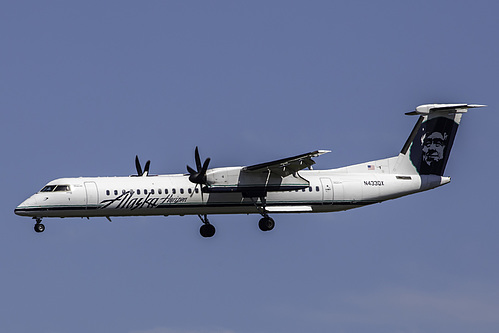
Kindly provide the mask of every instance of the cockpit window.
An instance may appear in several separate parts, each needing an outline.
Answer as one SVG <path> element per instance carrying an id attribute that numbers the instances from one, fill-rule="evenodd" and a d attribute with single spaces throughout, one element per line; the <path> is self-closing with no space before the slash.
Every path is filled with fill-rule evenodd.
<path id="1" fill-rule="evenodd" d="M 53 185 L 48 185 L 44 187 L 40 192 L 52 192 L 55 188 L 57 186 Z"/>
<path id="2" fill-rule="evenodd" d="M 40 192 L 69 192 L 70 190 L 70 186 L 68 185 L 48 185 L 44 187 Z"/>
<path id="3" fill-rule="evenodd" d="M 69 192 L 70 190 L 70 186 L 68 185 L 57 185 L 54 191 L 57 192 Z"/>

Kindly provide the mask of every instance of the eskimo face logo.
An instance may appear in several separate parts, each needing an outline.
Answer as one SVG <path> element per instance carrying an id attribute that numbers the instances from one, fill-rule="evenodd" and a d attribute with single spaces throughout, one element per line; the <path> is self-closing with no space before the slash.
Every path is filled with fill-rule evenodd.
<path id="1" fill-rule="evenodd" d="M 416 132 L 410 148 L 410 159 L 419 174 L 426 175 L 443 175 L 443 174 L 456 133 L 458 128 L 458 124 L 452 116 L 436 116 L 422 122 Z"/>
<path id="2" fill-rule="evenodd" d="M 428 166 L 438 162 L 444 158 L 444 152 L 447 144 L 447 140 L 448 136 L 447 133 L 442 133 L 436 131 L 428 135 L 425 133 L 421 138 L 421 142 L 423 154 L 423 159 Z"/>

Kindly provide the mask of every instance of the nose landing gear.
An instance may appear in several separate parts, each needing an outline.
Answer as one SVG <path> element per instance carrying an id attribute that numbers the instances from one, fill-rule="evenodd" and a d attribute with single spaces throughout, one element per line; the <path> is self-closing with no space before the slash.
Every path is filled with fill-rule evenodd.
<path id="1" fill-rule="evenodd" d="M 35 232 L 40 233 L 44 231 L 45 230 L 45 226 L 41 223 L 42 219 L 42 218 L 35 217 L 36 222 L 34 226 L 34 228 Z"/>

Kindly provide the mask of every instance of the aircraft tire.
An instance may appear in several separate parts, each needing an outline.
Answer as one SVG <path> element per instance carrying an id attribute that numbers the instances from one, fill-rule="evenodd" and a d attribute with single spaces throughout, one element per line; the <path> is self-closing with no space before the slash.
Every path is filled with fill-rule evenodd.
<path id="1" fill-rule="evenodd" d="M 44 231 L 45 230 L 45 226 L 44 225 L 40 223 L 36 223 L 34 227 L 35 232 L 40 233 Z"/>
<path id="2" fill-rule="evenodd" d="M 201 236 L 206 238 L 211 237 L 215 234 L 216 230 L 214 226 L 211 224 L 205 224 L 201 226 L 200 231 Z"/>
<path id="3" fill-rule="evenodd" d="M 273 219 L 269 217 L 263 217 L 259 222 L 259 226 L 260 230 L 264 231 L 268 231 L 272 230 L 275 226 L 275 223 Z"/>

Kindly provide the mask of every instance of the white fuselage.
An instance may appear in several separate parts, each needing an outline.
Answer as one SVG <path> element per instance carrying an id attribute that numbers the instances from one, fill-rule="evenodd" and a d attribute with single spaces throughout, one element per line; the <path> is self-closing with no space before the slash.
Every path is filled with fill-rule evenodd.
<path id="1" fill-rule="evenodd" d="M 45 227 L 41 222 L 44 217 L 88 217 L 101 216 L 109 218 L 114 216 L 181 215 L 198 215 L 203 223 L 199 231 L 203 237 L 212 237 L 215 233 L 215 228 L 208 219 L 209 214 L 259 214 L 263 217 L 257 222 L 261 231 L 271 231 L 276 223 L 270 215 L 276 213 L 309 213 L 341 211 L 372 204 L 431 189 L 449 183 L 451 178 L 443 176 L 455 136 L 463 114 L 469 109 L 484 106 L 472 104 L 425 104 L 406 114 L 419 116 L 411 133 L 397 156 L 328 170 L 312 170 L 313 159 L 331 151 L 319 150 L 267 162 L 241 167 L 208 168 L 211 158 L 201 159 L 197 146 L 195 150 L 195 168 L 187 166 L 188 174 L 149 176 L 150 160 L 142 168 L 137 155 L 135 161 L 137 176 L 122 177 L 74 178 L 61 178 L 48 183 L 43 189 L 26 200 L 14 210 L 17 215 L 33 217 L 36 221 L 34 228 L 37 233 L 44 232 Z"/>
<path id="2" fill-rule="evenodd" d="M 258 214 L 261 198 L 243 197 L 242 192 L 214 193 L 202 193 L 201 186 L 190 183 L 188 175 L 173 175 L 83 178 L 62 178 L 49 182 L 47 186 L 61 185 L 58 190 L 39 192 L 31 196 L 16 208 L 15 214 L 37 218 L 52 217 L 72 217 L 162 215 L 247 214 Z M 265 210 L 270 213 L 293 213 L 341 211 L 383 201 L 426 190 L 448 183 L 451 178 L 429 175 L 401 175 L 368 171 L 362 173 L 348 172 L 344 169 L 332 169 L 330 170 L 302 170 L 298 174 L 310 182 L 310 186 L 304 189 L 289 191 L 276 191 L 267 193 Z"/>

